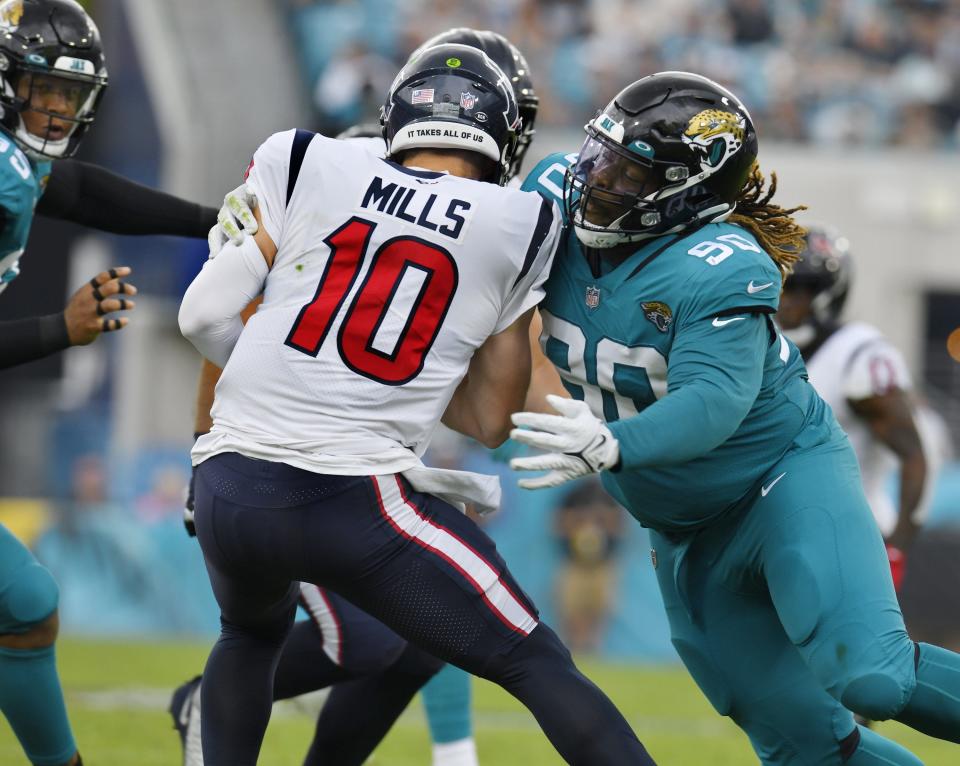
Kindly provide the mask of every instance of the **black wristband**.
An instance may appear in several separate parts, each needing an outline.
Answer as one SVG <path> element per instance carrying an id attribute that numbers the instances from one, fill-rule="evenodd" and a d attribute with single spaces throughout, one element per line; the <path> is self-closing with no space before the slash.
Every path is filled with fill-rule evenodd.
<path id="1" fill-rule="evenodd" d="M 55 314 L 0 322 L 0 369 L 11 367 L 48 356 L 64 349 L 71 345 L 63 312 Z"/>

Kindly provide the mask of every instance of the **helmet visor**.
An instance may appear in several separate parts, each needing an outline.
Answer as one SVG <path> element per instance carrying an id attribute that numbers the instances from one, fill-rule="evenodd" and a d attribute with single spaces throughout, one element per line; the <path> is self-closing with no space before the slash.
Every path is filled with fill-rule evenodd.
<path id="1" fill-rule="evenodd" d="M 606 227 L 636 208 L 638 204 L 656 192 L 660 185 L 653 167 L 642 158 L 632 156 L 595 137 L 589 137 L 583 145 L 577 162 L 571 171 L 574 190 L 579 191 L 581 196 L 580 202 L 583 219 L 589 226 Z"/>

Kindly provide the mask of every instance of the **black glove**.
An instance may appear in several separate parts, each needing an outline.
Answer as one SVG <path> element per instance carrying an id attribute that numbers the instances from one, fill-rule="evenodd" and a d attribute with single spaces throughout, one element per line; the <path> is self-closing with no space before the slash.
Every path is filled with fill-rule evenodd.
<path id="1" fill-rule="evenodd" d="M 194 522 L 194 495 L 195 485 L 196 467 L 192 466 L 183 512 L 183 521 L 187 534 L 191 537 L 196 537 L 196 530 Z M 200 436 L 205 435 L 202 433 L 194 433 L 195 442 Z"/>

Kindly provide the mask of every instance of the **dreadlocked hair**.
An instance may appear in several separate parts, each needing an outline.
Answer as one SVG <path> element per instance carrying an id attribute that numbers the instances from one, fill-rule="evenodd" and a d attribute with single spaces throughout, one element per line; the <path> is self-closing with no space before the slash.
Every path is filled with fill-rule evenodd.
<path id="1" fill-rule="evenodd" d="M 784 280 L 792 272 L 794 263 L 798 260 L 804 248 L 805 229 L 794 220 L 792 215 L 807 208 L 803 205 L 791 208 L 783 208 L 771 202 L 777 188 L 777 175 L 771 172 L 769 187 L 764 191 L 766 180 L 757 163 L 754 164 L 736 200 L 735 212 L 728 218 L 729 222 L 742 226 L 751 232 L 761 246 L 776 264 Z"/>

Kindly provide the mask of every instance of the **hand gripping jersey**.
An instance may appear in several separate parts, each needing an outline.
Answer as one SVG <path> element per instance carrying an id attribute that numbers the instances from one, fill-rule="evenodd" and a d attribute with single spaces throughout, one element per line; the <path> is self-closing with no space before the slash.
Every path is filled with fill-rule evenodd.
<path id="1" fill-rule="evenodd" d="M 43 193 L 51 168 L 49 161 L 31 162 L 27 157 L 5 133 L 0 132 L 0 211 L 3 217 L 0 229 L 0 292 L 4 291 L 9 283 L 19 274 L 19 261 L 26 245 L 33 219 L 35 207 Z"/>
<path id="2" fill-rule="evenodd" d="M 233 451 L 322 473 L 362 475 L 393 473 L 421 465 L 419 459 L 476 350 L 491 335 L 501 332 L 540 301 L 561 226 L 559 210 L 540 196 L 435 172 L 405 168 L 378 157 L 366 147 L 297 130 L 272 135 L 255 153 L 246 182 L 258 198 L 263 224 L 279 249 L 266 280 L 263 303 L 245 327 L 217 385 L 211 433 L 200 439 L 192 454 L 195 464 L 218 452 Z"/>
<path id="3" fill-rule="evenodd" d="M 837 329 L 820 347 L 807 362 L 810 380 L 820 395 L 831 407 L 840 425 L 847 434 L 857 455 L 866 496 L 883 535 L 889 535 L 895 527 L 898 514 L 889 492 L 889 481 L 898 461 L 892 451 L 873 436 L 866 422 L 853 411 L 848 402 L 884 395 L 895 389 L 910 390 L 912 383 L 903 357 L 876 328 L 861 322 L 852 322 Z"/>
<path id="4" fill-rule="evenodd" d="M 706 523 L 751 497 L 764 475 L 789 449 L 804 428 L 836 428 L 827 410 L 806 381 L 804 366 L 795 346 L 776 332 L 770 317 L 777 308 L 781 284 L 778 268 L 746 229 L 727 223 L 716 223 L 678 235 L 667 235 L 639 244 L 635 253 L 618 266 L 595 278 L 572 230 L 561 242 L 540 308 L 544 329 L 540 342 L 573 397 L 586 401 L 594 414 L 608 422 L 621 447 L 622 470 L 602 473 L 605 488 L 644 524 L 661 529 L 685 530 Z M 577 155 L 552 155 L 535 167 L 522 187 L 560 200 L 564 171 Z M 719 392 L 718 406 L 705 409 L 684 389 Z M 722 422 L 737 396 L 746 416 L 725 426 Z M 722 433 L 717 443 L 702 443 L 708 434 Z M 749 376 L 751 389 L 744 394 L 738 388 Z"/>

